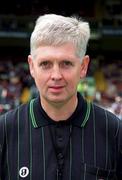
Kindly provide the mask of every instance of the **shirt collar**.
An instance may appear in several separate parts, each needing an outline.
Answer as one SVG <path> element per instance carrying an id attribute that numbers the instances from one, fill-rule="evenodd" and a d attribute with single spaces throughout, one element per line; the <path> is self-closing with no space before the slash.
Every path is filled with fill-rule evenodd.
<path id="1" fill-rule="evenodd" d="M 63 123 L 67 124 L 71 124 L 75 126 L 82 127 L 84 127 L 89 118 L 91 106 L 90 103 L 88 103 L 78 92 L 78 104 L 75 111 L 74 112 L 66 121 L 62 121 L 56 122 L 50 118 L 47 114 L 43 109 L 40 102 L 40 99 L 39 95 L 37 98 L 31 100 L 29 106 L 29 110 L 30 118 L 32 122 L 34 128 L 37 128 L 47 126 L 53 124 Z"/>

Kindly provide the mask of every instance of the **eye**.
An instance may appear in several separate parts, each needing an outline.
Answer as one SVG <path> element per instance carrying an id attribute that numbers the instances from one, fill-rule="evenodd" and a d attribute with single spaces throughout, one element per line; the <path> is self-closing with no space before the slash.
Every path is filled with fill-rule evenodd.
<path id="1" fill-rule="evenodd" d="M 39 66 L 41 66 L 42 69 L 50 69 L 52 67 L 52 63 L 49 61 L 44 61 L 40 63 Z"/>
<path id="2" fill-rule="evenodd" d="M 66 60 L 61 62 L 61 67 L 64 68 L 69 68 L 73 66 L 73 63 L 70 61 Z"/>

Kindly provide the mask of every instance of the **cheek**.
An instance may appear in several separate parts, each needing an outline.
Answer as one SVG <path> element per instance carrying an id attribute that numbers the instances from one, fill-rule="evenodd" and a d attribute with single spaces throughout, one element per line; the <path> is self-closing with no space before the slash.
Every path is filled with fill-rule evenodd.
<path id="1" fill-rule="evenodd" d="M 48 81 L 48 78 L 46 74 L 38 73 L 36 73 L 35 76 L 35 81 L 37 85 L 37 86 L 42 88 L 45 87 Z"/>
<path id="2" fill-rule="evenodd" d="M 80 80 L 80 73 L 74 73 L 73 75 L 73 73 L 67 76 L 67 82 L 69 82 L 71 88 L 76 87 Z"/>

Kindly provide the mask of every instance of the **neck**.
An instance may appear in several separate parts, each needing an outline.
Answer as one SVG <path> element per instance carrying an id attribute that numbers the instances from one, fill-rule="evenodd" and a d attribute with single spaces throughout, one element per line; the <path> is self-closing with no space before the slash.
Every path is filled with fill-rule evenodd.
<path id="1" fill-rule="evenodd" d="M 75 98 L 72 98 L 74 99 L 68 101 L 68 102 L 64 104 L 65 103 L 60 104 L 62 103 L 59 104 L 55 103 L 50 103 L 42 99 L 41 98 L 41 103 L 42 107 L 46 113 L 47 113 L 49 117 L 55 121 L 62 121 L 66 120 L 72 115 L 75 110 L 77 106 L 78 100 L 76 96 Z"/>

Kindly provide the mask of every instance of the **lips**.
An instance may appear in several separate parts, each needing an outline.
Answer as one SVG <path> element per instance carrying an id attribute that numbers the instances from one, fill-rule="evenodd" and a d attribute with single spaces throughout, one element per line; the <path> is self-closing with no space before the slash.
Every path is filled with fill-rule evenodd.
<path id="1" fill-rule="evenodd" d="M 59 92 L 65 87 L 63 86 L 50 86 L 49 89 L 53 92 Z"/>
<path id="2" fill-rule="evenodd" d="M 64 87 L 62 86 L 50 86 L 50 88 L 53 88 L 58 89 Z"/>

